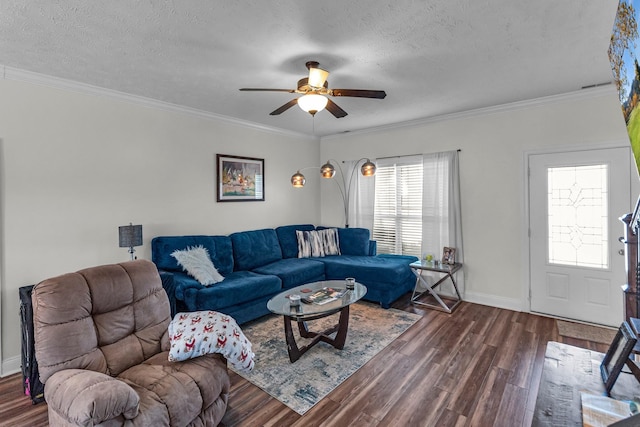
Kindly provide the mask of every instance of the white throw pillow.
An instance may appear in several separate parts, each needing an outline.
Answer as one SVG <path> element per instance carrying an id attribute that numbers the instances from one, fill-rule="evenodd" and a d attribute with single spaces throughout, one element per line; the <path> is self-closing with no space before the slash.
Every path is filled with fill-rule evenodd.
<path id="1" fill-rule="evenodd" d="M 233 318 L 229 316 L 213 311 L 199 311 L 186 313 L 177 313 L 168 326 L 168 332 L 170 343 L 170 348 L 168 360 L 172 362 L 185 360 L 212 353 L 220 353 L 238 370 L 247 372 L 252 370 L 254 366 L 254 355 L 251 344 Z"/>
<path id="2" fill-rule="evenodd" d="M 201 246 L 190 247 L 185 250 L 176 250 L 171 254 L 189 275 L 195 278 L 201 285 L 208 286 L 223 281 L 224 277 L 218 272 L 210 258 L 207 249 Z"/>

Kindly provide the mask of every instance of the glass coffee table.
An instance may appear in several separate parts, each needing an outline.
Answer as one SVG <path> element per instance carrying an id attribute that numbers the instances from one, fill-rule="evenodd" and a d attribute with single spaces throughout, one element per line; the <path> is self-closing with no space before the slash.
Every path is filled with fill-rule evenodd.
<path id="1" fill-rule="evenodd" d="M 329 280 L 310 283 L 284 291 L 270 299 L 267 304 L 267 308 L 273 313 L 284 316 L 284 328 L 289 358 L 292 363 L 299 359 L 303 354 L 320 341 L 327 343 L 338 349 L 343 349 L 347 335 L 349 316 L 349 306 L 359 300 L 366 294 L 367 290 L 365 286 L 356 282 L 353 290 L 346 290 L 346 282 L 342 280 Z M 334 300 L 322 304 L 302 302 L 309 296 L 324 288 L 331 288 L 338 292 L 345 291 L 343 295 Z M 309 330 L 307 322 L 323 318 L 340 312 L 340 316 L 337 324 L 321 332 L 314 332 Z M 293 321 L 297 323 L 299 331 L 301 337 L 313 339 L 306 345 L 300 348 L 295 340 L 292 325 Z M 290 298 L 293 294 L 299 296 L 303 299 L 296 306 L 295 297 L 293 304 Z M 336 333 L 334 338 L 329 337 L 332 333 Z"/>

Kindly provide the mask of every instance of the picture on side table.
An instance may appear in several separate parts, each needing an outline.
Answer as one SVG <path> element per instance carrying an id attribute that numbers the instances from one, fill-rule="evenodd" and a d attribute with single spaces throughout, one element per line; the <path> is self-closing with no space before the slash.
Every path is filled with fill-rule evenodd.
<path id="1" fill-rule="evenodd" d="M 442 263 L 444 264 L 448 264 L 453 265 L 455 262 L 455 256 L 456 248 L 444 247 L 443 250 Z"/>
<path id="2" fill-rule="evenodd" d="M 623 368 L 629 359 L 629 356 L 638 340 L 627 322 L 623 322 L 618 330 L 615 337 L 600 366 L 601 376 L 608 396 L 615 382 Z"/>
<path id="3" fill-rule="evenodd" d="M 217 154 L 217 202 L 240 201 L 264 201 L 264 159 Z"/>

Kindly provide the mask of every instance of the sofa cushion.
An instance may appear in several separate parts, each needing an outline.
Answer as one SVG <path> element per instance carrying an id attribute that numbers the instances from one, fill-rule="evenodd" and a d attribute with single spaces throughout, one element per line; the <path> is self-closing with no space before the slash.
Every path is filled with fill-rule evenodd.
<path id="1" fill-rule="evenodd" d="M 319 258 L 318 261 L 325 263 L 325 272 L 327 280 L 339 280 L 348 277 L 354 277 L 359 282 L 364 284 L 377 282 L 391 285 L 407 278 L 415 279 L 408 265 L 418 259 L 415 257 L 394 257 L 372 256 L 346 256 L 342 256 Z"/>
<path id="2" fill-rule="evenodd" d="M 282 281 L 282 285 L 284 289 L 288 289 L 308 283 L 317 281 L 324 280 L 325 268 L 324 264 L 316 260 L 310 259 L 303 259 L 289 258 L 277 261 L 255 269 L 252 271 L 263 274 L 277 275 Z"/>
<path id="3" fill-rule="evenodd" d="M 171 254 L 176 250 L 183 250 L 192 247 L 202 246 L 206 248 L 212 261 L 219 273 L 225 276 L 233 271 L 234 267 L 234 263 L 231 240 L 228 236 L 215 236 L 194 235 L 190 236 L 163 236 L 152 238 L 152 260 L 159 269 L 169 271 L 182 271 L 176 260 Z"/>
<path id="4" fill-rule="evenodd" d="M 171 254 L 184 269 L 190 275 L 200 282 L 202 285 L 206 286 L 214 284 L 224 280 L 224 278 L 216 269 L 209 256 L 207 249 L 202 246 L 192 247 L 185 250 L 176 250 Z"/>
<path id="5" fill-rule="evenodd" d="M 383 308 L 389 308 L 391 303 L 414 287 L 416 279 L 408 265 L 412 262 L 417 261 L 417 257 L 412 256 L 394 255 L 364 256 L 343 256 L 319 258 L 325 265 L 326 280 L 339 280 L 349 277 L 353 277 L 368 288 L 364 299 L 371 301 L 379 302 Z"/>
<path id="6" fill-rule="evenodd" d="M 272 262 L 282 259 L 282 251 L 276 233 L 274 229 L 264 229 L 258 230 L 233 233 L 230 236 L 232 242 L 235 267 L 235 271 L 249 271 Z"/>
<path id="7" fill-rule="evenodd" d="M 275 229 L 281 248 L 283 258 L 298 258 L 298 242 L 296 234 L 296 230 L 305 231 L 315 230 L 314 225 L 308 224 L 296 225 L 280 226 Z"/>
<path id="8" fill-rule="evenodd" d="M 223 311 L 224 308 L 242 303 L 246 301 L 277 293 L 282 289 L 282 283 L 280 278 L 274 275 L 267 275 L 246 271 L 238 271 L 227 275 L 224 281 L 210 287 L 205 287 L 201 285 L 194 279 L 183 273 L 174 273 L 174 281 L 176 288 L 176 298 L 184 301 L 190 311 L 207 310 Z"/>

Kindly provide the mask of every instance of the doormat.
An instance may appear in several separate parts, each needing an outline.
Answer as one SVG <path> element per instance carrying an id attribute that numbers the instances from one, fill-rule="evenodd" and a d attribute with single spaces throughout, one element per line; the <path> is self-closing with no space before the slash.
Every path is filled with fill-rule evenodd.
<path id="1" fill-rule="evenodd" d="M 611 344 L 617 331 L 616 329 L 583 324 L 579 323 L 557 320 L 559 335 L 579 339 L 606 344 Z"/>

